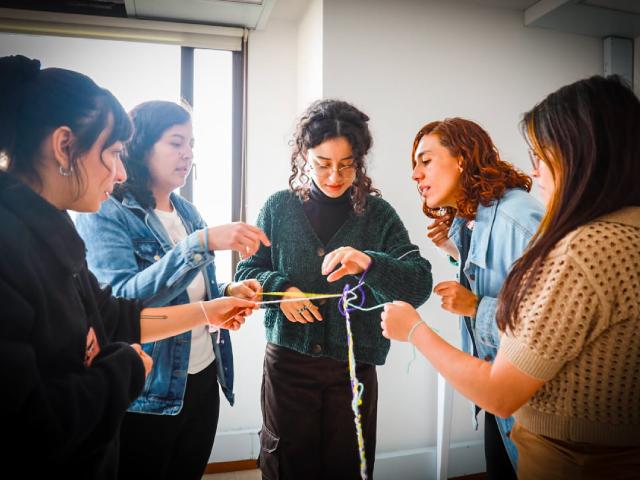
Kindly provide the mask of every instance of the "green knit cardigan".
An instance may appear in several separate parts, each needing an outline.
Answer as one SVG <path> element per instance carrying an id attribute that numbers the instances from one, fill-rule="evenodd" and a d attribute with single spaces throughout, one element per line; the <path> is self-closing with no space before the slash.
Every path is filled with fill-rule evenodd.
<path id="1" fill-rule="evenodd" d="M 401 299 L 417 307 L 426 301 L 432 289 L 431 264 L 421 256 L 417 247 L 411 243 L 404 225 L 391 205 L 379 197 L 369 196 L 364 214 L 357 215 L 354 211 L 326 245 L 319 240 L 304 212 L 301 199 L 291 191 L 285 190 L 273 194 L 267 201 L 260 212 L 257 223 L 272 241 L 272 247 L 262 246 L 256 254 L 238 264 L 235 280 L 255 278 L 261 283 L 265 292 L 279 291 L 292 285 L 305 292 L 322 293 L 341 293 L 345 283 L 356 285 L 358 277 L 348 276 L 329 284 L 320 272 L 324 255 L 342 246 L 349 246 L 364 252 L 373 259 L 365 278 L 366 307 Z M 312 356 L 326 356 L 343 361 L 347 361 L 347 343 L 345 319 L 339 312 L 337 306 L 338 299 L 315 300 L 324 320 L 306 324 L 289 322 L 277 304 L 267 306 L 265 321 L 267 341 Z M 381 308 L 369 312 L 355 311 L 351 315 L 355 357 L 358 362 L 380 365 L 384 364 L 390 345 L 390 341 L 382 336 L 380 325 Z"/>

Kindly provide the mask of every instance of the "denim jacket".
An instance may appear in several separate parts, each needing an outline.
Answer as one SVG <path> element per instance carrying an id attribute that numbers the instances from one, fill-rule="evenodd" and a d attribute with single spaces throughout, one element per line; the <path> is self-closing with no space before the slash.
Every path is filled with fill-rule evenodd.
<path id="1" fill-rule="evenodd" d="M 506 191 L 503 197 L 486 207 L 479 204 L 472 231 L 468 257 L 463 269 L 473 292 L 480 299 L 476 315 L 472 322 L 472 331 L 469 331 L 462 316 L 460 322 L 462 341 L 462 350 L 473 355 L 472 335 L 476 346 L 478 358 L 491 362 L 495 359 L 499 345 L 500 334 L 495 318 L 498 294 L 512 265 L 524 252 L 531 238 L 537 230 L 544 213 L 544 207 L 532 196 L 523 190 L 514 189 Z M 505 419 L 495 416 L 507 452 L 515 469 L 517 462 L 517 449 L 508 436 L 513 424 L 513 417 Z M 460 252 L 462 243 L 460 231 L 466 220 L 456 217 L 450 229 L 450 236 Z M 474 424 L 477 429 L 477 421 L 474 414 Z"/>
<path id="2" fill-rule="evenodd" d="M 151 209 L 145 209 L 130 195 L 126 194 L 121 202 L 113 196 L 103 203 L 98 213 L 78 214 L 75 221 L 77 229 L 87 246 L 87 263 L 100 282 L 112 285 L 114 296 L 139 299 L 146 308 L 189 303 L 187 287 L 201 270 L 204 275 L 208 300 L 222 296 L 226 285 L 216 283 L 214 255 L 203 247 L 196 232 L 206 226 L 193 204 L 172 193 L 171 200 L 189 235 L 174 247 L 157 215 Z M 178 414 L 182 407 L 186 384 L 192 332 L 188 332 L 160 341 L 143 344 L 143 348 L 153 359 L 154 367 L 146 380 L 143 392 L 129 407 L 130 412 L 172 415 Z M 229 403 L 233 406 L 233 362 L 231 341 L 227 330 L 222 330 L 219 344 L 213 338 L 213 347 L 216 359 L 218 380 Z"/>

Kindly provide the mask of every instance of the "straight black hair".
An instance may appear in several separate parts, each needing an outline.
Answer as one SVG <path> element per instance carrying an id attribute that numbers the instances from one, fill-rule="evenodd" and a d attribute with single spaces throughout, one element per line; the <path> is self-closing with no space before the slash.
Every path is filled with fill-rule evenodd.
<path id="1" fill-rule="evenodd" d="M 118 141 L 126 141 L 132 133 L 132 126 L 124 109 L 109 91 L 98 86 L 89 77 L 74 71 L 56 68 L 40 69 L 40 61 L 19 55 L 0 58 L 0 150 L 8 159 L 7 171 L 35 182 L 42 182 L 39 173 L 40 150 L 44 139 L 58 127 L 67 126 L 72 130 L 74 137 L 70 153 L 70 166 L 76 172 L 75 179 L 80 192 L 82 188 L 82 180 L 78 166 L 79 158 L 91 149 L 99 136 L 106 128 L 110 127 L 109 136 L 101 147 L 103 151 Z"/>

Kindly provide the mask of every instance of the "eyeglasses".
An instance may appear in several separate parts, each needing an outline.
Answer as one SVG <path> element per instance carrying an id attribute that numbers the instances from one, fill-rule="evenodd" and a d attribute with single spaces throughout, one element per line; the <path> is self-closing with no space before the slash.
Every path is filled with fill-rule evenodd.
<path id="1" fill-rule="evenodd" d="M 318 176 L 328 176 L 335 170 L 336 173 L 341 176 L 352 176 L 355 172 L 355 164 L 343 165 L 336 168 L 329 165 L 323 165 L 312 159 L 313 168 L 317 172 Z"/>
<path id="2" fill-rule="evenodd" d="M 538 169 L 539 171 L 540 163 L 542 161 L 541 157 L 534 151 L 531 149 L 529 149 L 528 152 L 531 164 L 533 169 L 537 171 Z"/>

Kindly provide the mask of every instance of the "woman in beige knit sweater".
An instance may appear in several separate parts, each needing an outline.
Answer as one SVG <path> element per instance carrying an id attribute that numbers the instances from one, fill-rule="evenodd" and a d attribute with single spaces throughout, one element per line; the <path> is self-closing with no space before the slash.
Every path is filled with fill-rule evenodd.
<path id="1" fill-rule="evenodd" d="M 465 354 L 448 344 L 425 325 L 414 308 L 400 301 L 387 305 L 382 316 L 383 335 L 393 339 L 412 342 L 458 391 L 486 410 L 502 417 L 515 416 L 516 423 L 510 435 L 519 449 L 519 479 L 620 479 L 640 478 L 640 186 L 640 100 L 617 78 L 594 77 L 560 88 L 526 114 L 521 125 L 531 148 L 533 175 L 538 180 L 547 208 L 541 226 L 524 255 L 515 263 L 500 294 L 496 319 L 503 333 L 497 357 L 493 364 Z"/>

